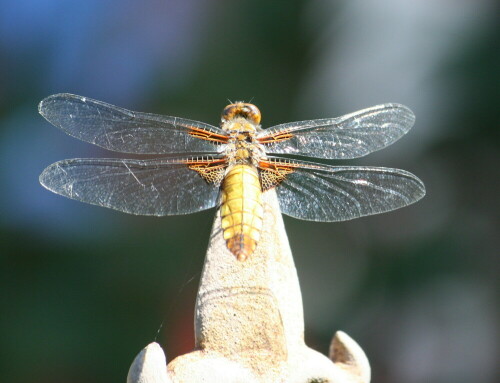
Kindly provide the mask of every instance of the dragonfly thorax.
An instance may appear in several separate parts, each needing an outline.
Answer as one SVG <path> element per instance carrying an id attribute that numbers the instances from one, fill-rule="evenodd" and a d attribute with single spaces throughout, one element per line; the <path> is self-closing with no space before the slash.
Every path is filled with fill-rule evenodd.
<path id="1" fill-rule="evenodd" d="M 246 118 L 241 117 L 237 117 L 231 120 L 222 122 L 221 127 L 224 131 L 228 132 L 231 137 L 237 138 L 241 140 L 249 136 L 254 136 L 260 126 L 254 124 L 254 123 Z"/>
<path id="2" fill-rule="evenodd" d="M 256 166 L 261 158 L 265 158 L 265 148 L 258 141 L 256 136 L 258 127 L 249 122 L 245 119 L 240 117 L 222 124 L 223 129 L 229 133 L 229 139 L 224 152 L 229 164 L 251 164 Z"/>
<path id="3" fill-rule="evenodd" d="M 227 120 L 224 119 L 224 111 L 223 113 L 223 121 L 221 125 L 222 129 L 228 133 L 229 137 L 228 143 L 226 147 L 225 154 L 230 163 L 234 164 L 238 163 L 241 164 L 245 163 L 254 164 L 264 155 L 265 151 L 263 147 L 258 142 L 256 138 L 257 131 L 261 128 L 253 122 L 248 116 L 237 115 Z M 230 112 L 240 104 L 233 104 L 225 108 L 225 112 L 228 108 Z"/>
<path id="4" fill-rule="evenodd" d="M 233 139 L 226 147 L 225 155 L 227 159 L 230 164 L 250 164 L 257 165 L 259 160 L 265 157 L 265 151 L 260 144 L 252 140 L 249 141 L 245 139 L 241 140 L 237 139 Z"/>

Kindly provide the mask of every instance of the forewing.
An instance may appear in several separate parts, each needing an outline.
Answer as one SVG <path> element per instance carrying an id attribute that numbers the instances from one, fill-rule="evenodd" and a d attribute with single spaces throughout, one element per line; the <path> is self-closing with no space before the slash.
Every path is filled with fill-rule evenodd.
<path id="1" fill-rule="evenodd" d="M 225 160 L 211 157 L 202 158 L 180 158 L 147 160 L 103 159 L 73 159 L 56 162 L 45 169 L 40 176 L 40 181 L 43 186 L 56 193 L 76 200 L 113 209 L 132 214 L 161 216 L 187 214 L 200 211 L 214 207 L 217 202 L 219 191 L 218 185 L 207 181 L 198 170 L 203 164 L 214 171 L 224 172 Z"/>
<path id="2" fill-rule="evenodd" d="M 266 167 L 272 166 L 285 176 L 276 188 L 282 213 L 299 219 L 326 222 L 348 220 L 363 216 L 381 213 L 397 209 L 411 204 L 422 198 L 425 194 L 424 184 L 414 175 L 406 171 L 397 169 L 374 167 L 342 167 L 322 165 L 313 163 L 275 158 L 269 158 Z"/>
<path id="3" fill-rule="evenodd" d="M 47 97 L 39 105 L 39 112 L 49 122 L 74 137 L 109 150 L 128 153 L 149 154 L 161 154 L 191 152 L 217 152 L 221 149 L 220 145 L 226 142 L 227 138 L 222 130 L 216 127 L 200 122 L 179 118 L 131 111 L 85 97 L 69 94 L 58 94 Z"/>
<path id="4" fill-rule="evenodd" d="M 400 104 L 390 103 L 376 106 L 336 118 L 295 122 L 278 125 L 260 132 L 258 140 L 267 147 L 265 152 L 288 154 L 330 159 L 348 159 L 361 157 L 390 145 L 407 133 L 414 123 L 415 117 L 411 110 Z"/>

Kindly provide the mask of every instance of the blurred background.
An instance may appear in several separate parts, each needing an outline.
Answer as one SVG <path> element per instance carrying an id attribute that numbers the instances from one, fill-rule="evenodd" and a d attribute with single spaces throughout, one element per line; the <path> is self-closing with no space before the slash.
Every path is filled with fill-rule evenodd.
<path id="1" fill-rule="evenodd" d="M 348 164 L 398 167 L 415 173 L 426 183 L 427 195 L 421 202 L 395 212 L 337 224 L 320 224 L 284 218 L 303 292 L 307 344 L 326 354 L 332 335 L 341 328 L 361 344 L 372 364 L 373 382 L 400 383 L 494 382 L 498 376 L 497 288 L 499 235 L 498 171 L 499 35 L 495 25 L 498 7 L 493 0 L 347 0 L 309 1 L 96 0 L 76 1 L 38 0 L 0 0 L 0 303 L 0 381 L 13 383 L 38 382 L 124 382 L 131 362 L 140 349 L 156 338 L 162 344 L 169 360 L 192 349 L 194 303 L 214 210 L 188 216 L 161 218 L 135 217 L 62 198 L 40 187 L 37 176 L 47 165 L 64 158 L 106 156 L 111 154 L 74 139 L 47 123 L 37 112 L 38 101 L 52 93 L 71 92 L 135 110 L 178 116 L 218 124 L 220 111 L 231 100 L 252 100 L 262 111 L 264 127 L 295 120 L 333 117 L 385 102 L 398 102 L 411 107 L 418 119 L 409 134 L 389 148 Z"/>

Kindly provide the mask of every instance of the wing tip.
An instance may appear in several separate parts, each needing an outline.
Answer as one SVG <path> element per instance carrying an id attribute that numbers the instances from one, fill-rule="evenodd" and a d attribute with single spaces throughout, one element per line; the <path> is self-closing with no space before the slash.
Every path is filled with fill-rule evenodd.
<path id="1" fill-rule="evenodd" d="M 75 160 L 78 161 L 82 159 L 67 159 L 54 162 L 48 166 L 40 173 L 39 177 L 39 181 L 42 186 L 51 191 L 57 194 L 64 195 L 54 186 L 58 182 L 50 182 L 55 180 L 59 181 L 63 180 L 66 173 L 64 166 L 71 165 Z"/>
<path id="2" fill-rule="evenodd" d="M 38 105 L 38 111 L 42 116 L 48 120 L 47 115 L 47 109 L 50 104 L 55 100 L 58 99 L 66 99 L 70 98 L 77 99 L 85 99 L 85 97 L 74 95 L 76 94 L 66 93 L 59 93 L 48 96 L 40 101 Z"/>
<path id="3" fill-rule="evenodd" d="M 415 115 L 413 111 L 407 106 L 400 103 L 390 102 L 386 103 L 380 104 L 368 109 L 384 109 L 391 108 L 400 110 L 404 111 L 407 115 L 408 119 L 414 122 L 415 120 Z"/>
<path id="4" fill-rule="evenodd" d="M 54 95 L 50 95 L 52 96 L 49 96 L 40 101 L 38 105 L 38 111 L 40 115 L 46 119 L 47 119 L 46 114 L 46 104 L 52 99 Z"/>
<path id="5" fill-rule="evenodd" d="M 404 205 L 402 207 L 411 205 L 421 200 L 426 194 L 426 189 L 425 185 L 422 180 L 412 173 L 411 172 L 399 169 L 395 169 L 400 172 L 400 174 L 405 176 L 413 182 L 414 186 L 413 184 L 414 191 L 412 195 L 411 201 Z"/>
<path id="6" fill-rule="evenodd" d="M 43 170 L 40 174 L 38 179 L 41 186 L 42 186 L 47 189 L 48 189 L 46 184 L 45 181 L 45 173 L 47 169 L 47 168 Z"/>
<path id="7" fill-rule="evenodd" d="M 420 191 L 419 189 L 419 194 L 415 202 L 416 202 L 422 199 L 427 193 L 427 191 L 425 185 L 422 180 L 421 181 L 418 177 L 414 176 L 415 178 L 415 180 L 418 184 Z"/>
<path id="8" fill-rule="evenodd" d="M 424 182 L 418 177 L 414 174 L 408 171 L 400 169 L 394 169 L 402 175 L 406 176 L 409 179 L 415 184 L 415 187 L 417 191 L 415 198 L 410 204 L 414 203 L 418 201 L 423 198 L 426 194 L 426 188 Z"/>
<path id="9" fill-rule="evenodd" d="M 54 172 L 52 170 L 58 165 L 58 161 L 48 166 L 40 173 L 39 178 L 39 183 L 46 189 L 54 192 L 53 188 L 51 188 L 49 181 L 49 174 Z"/>
<path id="10" fill-rule="evenodd" d="M 409 121 L 408 126 L 409 127 L 408 130 L 414 125 L 416 117 L 413 111 L 408 107 L 402 104 L 398 103 L 390 103 L 391 106 L 398 109 L 403 111 L 406 113 L 406 117 Z"/>

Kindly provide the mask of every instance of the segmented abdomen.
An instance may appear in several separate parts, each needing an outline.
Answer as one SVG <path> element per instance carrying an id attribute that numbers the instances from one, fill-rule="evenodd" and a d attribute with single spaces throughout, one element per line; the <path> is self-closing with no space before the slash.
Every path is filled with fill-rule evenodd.
<path id="1" fill-rule="evenodd" d="M 263 209 L 261 199 L 262 192 L 257 169 L 251 165 L 239 164 L 231 168 L 224 179 L 222 189 L 221 221 L 224 237 L 226 241 L 228 249 L 240 260 L 244 260 L 253 253 L 260 238 L 260 234 L 262 229 Z"/>

